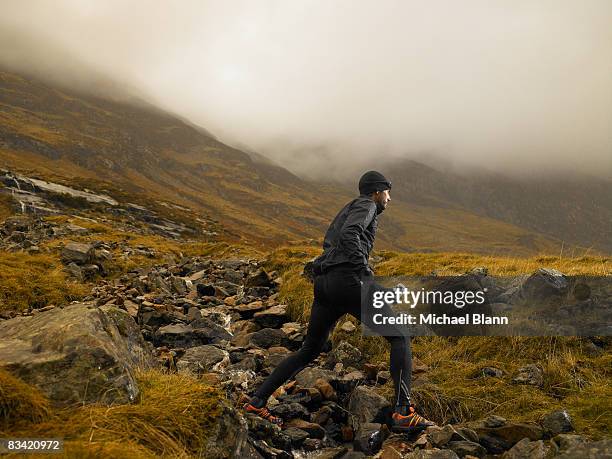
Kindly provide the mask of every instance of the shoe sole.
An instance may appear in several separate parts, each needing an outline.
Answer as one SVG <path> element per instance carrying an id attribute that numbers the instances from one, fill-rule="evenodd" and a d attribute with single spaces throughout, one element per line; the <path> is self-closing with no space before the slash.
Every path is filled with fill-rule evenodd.
<path id="1" fill-rule="evenodd" d="M 426 425 L 420 426 L 416 425 L 418 426 L 409 427 L 397 426 L 393 426 L 391 427 L 391 431 L 395 433 L 403 433 L 407 434 L 421 432 L 425 430 L 428 426 Z"/>

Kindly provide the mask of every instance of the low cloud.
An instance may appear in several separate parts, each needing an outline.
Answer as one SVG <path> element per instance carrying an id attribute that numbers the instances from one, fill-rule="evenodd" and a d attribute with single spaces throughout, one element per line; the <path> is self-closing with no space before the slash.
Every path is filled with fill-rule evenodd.
<path id="1" fill-rule="evenodd" d="M 210 1 L 27 1 L 4 0 L 0 20 L 0 62 L 18 69 L 33 71 L 91 88 L 91 74 L 104 75 L 140 92 L 141 97 L 188 118 L 230 144 L 251 148 L 302 174 L 324 179 L 349 174 L 376 158 L 441 157 L 458 164 L 470 164 L 510 173 L 576 171 L 612 179 L 612 2 L 607 0 L 569 1 L 486 0 L 450 1 L 303 1 Z"/>

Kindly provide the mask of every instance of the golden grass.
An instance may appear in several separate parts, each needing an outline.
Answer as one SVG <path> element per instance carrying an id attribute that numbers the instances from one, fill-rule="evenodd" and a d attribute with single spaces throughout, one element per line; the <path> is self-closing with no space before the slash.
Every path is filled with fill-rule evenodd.
<path id="1" fill-rule="evenodd" d="M 137 379 L 141 393 L 140 402 L 131 405 L 101 406 L 92 405 L 69 409 L 56 409 L 44 422 L 34 422 L 30 419 L 21 420 L 3 428 L 0 432 L 3 436 L 25 437 L 66 438 L 66 451 L 61 457 L 71 458 L 82 457 L 94 458 L 157 457 L 189 458 L 207 456 L 211 432 L 221 411 L 221 395 L 217 389 L 204 384 L 193 377 L 177 374 L 167 374 L 158 370 L 148 370 L 137 373 Z M 20 398 L 25 398 L 23 390 L 18 393 Z"/>
<path id="2" fill-rule="evenodd" d="M 452 275 L 461 274 L 476 267 L 487 267 L 490 275 L 503 276 L 530 273 L 542 267 L 557 269 L 567 275 L 612 275 L 612 257 L 589 255 L 574 257 L 568 257 L 549 255 L 544 254 L 525 258 L 515 257 L 498 257 L 465 253 L 412 253 L 380 252 L 384 260 L 376 266 L 376 274 L 382 276 L 407 275 L 425 275 L 434 271 L 439 275 Z"/>
<path id="3" fill-rule="evenodd" d="M 14 377 L 4 370 L 0 369 L 0 430 L 7 429 L 17 420 L 21 420 L 33 423 L 41 422 L 49 417 L 50 413 L 49 404 L 47 400 L 37 389 L 26 384 L 19 379 Z"/>
<path id="4" fill-rule="evenodd" d="M 63 270 L 63 266 L 57 255 L 49 254 L 32 254 L 25 252 L 19 252 L 13 253 L 0 250 L 0 269 L 2 273 L 0 277 L 0 310 L 24 311 L 30 308 L 38 308 L 53 304 L 57 305 L 81 298 L 87 293 L 87 288 L 81 284 L 71 281 Z"/>

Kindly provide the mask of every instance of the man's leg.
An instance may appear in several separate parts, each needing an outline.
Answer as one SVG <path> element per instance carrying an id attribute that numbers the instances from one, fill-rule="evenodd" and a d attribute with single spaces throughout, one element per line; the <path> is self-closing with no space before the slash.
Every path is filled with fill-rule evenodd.
<path id="1" fill-rule="evenodd" d="M 412 370 L 412 357 L 410 337 L 404 329 L 399 325 L 392 325 L 378 326 L 374 325 L 372 314 L 362 315 L 361 307 L 351 309 L 349 313 L 358 319 L 374 332 L 383 336 L 390 343 L 390 372 L 394 383 L 395 391 L 395 399 L 396 411 L 405 412 L 410 404 L 411 370 Z M 395 316 L 395 314 L 389 305 L 385 304 L 382 308 L 376 310 L 375 314 L 381 314 L 386 317 L 391 316 Z"/>
<path id="2" fill-rule="evenodd" d="M 294 376 L 319 355 L 328 338 L 330 333 L 340 316 L 344 314 L 340 308 L 334 308 L 332 305 L 322 304 L 316 297 L 312 305 L 307 334 L 301 348 L 284 359 L 279 364 L 256 391 L 251 403 L 255 407 L 260 408 L 264 406 L 272 393 L 286 381 L 290 379 Z"/>
<path id="3" fill-rule="evenodd" d="M 412 370 L 411 338 L 408 330 L 405 326 L 398 324 L 377 324 L 374 320 L 374 314 L 380 314 L 384 317 L 398 317 L 389 304 L 384 303 L 381 308 L 374 308 L 370 305 L 364 305 L 363 310 L 361 304 L 350 307 L 349 313 L 358 319 L 372 331 L 384 337 L 391 345 L 390 358 L 390 369 L 395 389 L 395 407 L 393 417 L 393 430 L 409 432 L 416 430 L 421 430 L 434 423 L 417 414 L 412 405 L 410 398 L 410 393 Z M 379 284 L 372 282 L 371 286 L 375 289 L 385 289 Z"/>

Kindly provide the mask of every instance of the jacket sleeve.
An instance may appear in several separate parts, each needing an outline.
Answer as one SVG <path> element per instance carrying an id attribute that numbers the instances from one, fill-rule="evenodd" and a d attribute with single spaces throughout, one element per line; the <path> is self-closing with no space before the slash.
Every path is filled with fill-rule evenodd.
<path id="1" fill-rule="evenodd" d="M 351 208 L 347 217 L 340 231 L 339 239 L 340 245 L 344 248 L 351 263 L 361 267 L 368 267 L 367 255 L 364 251 L 360 239 L 362 234 L 372 221 L 376 214 L 376 204 L 372 202 L 363 201 L 365 202 L 358 202 Z"/>

